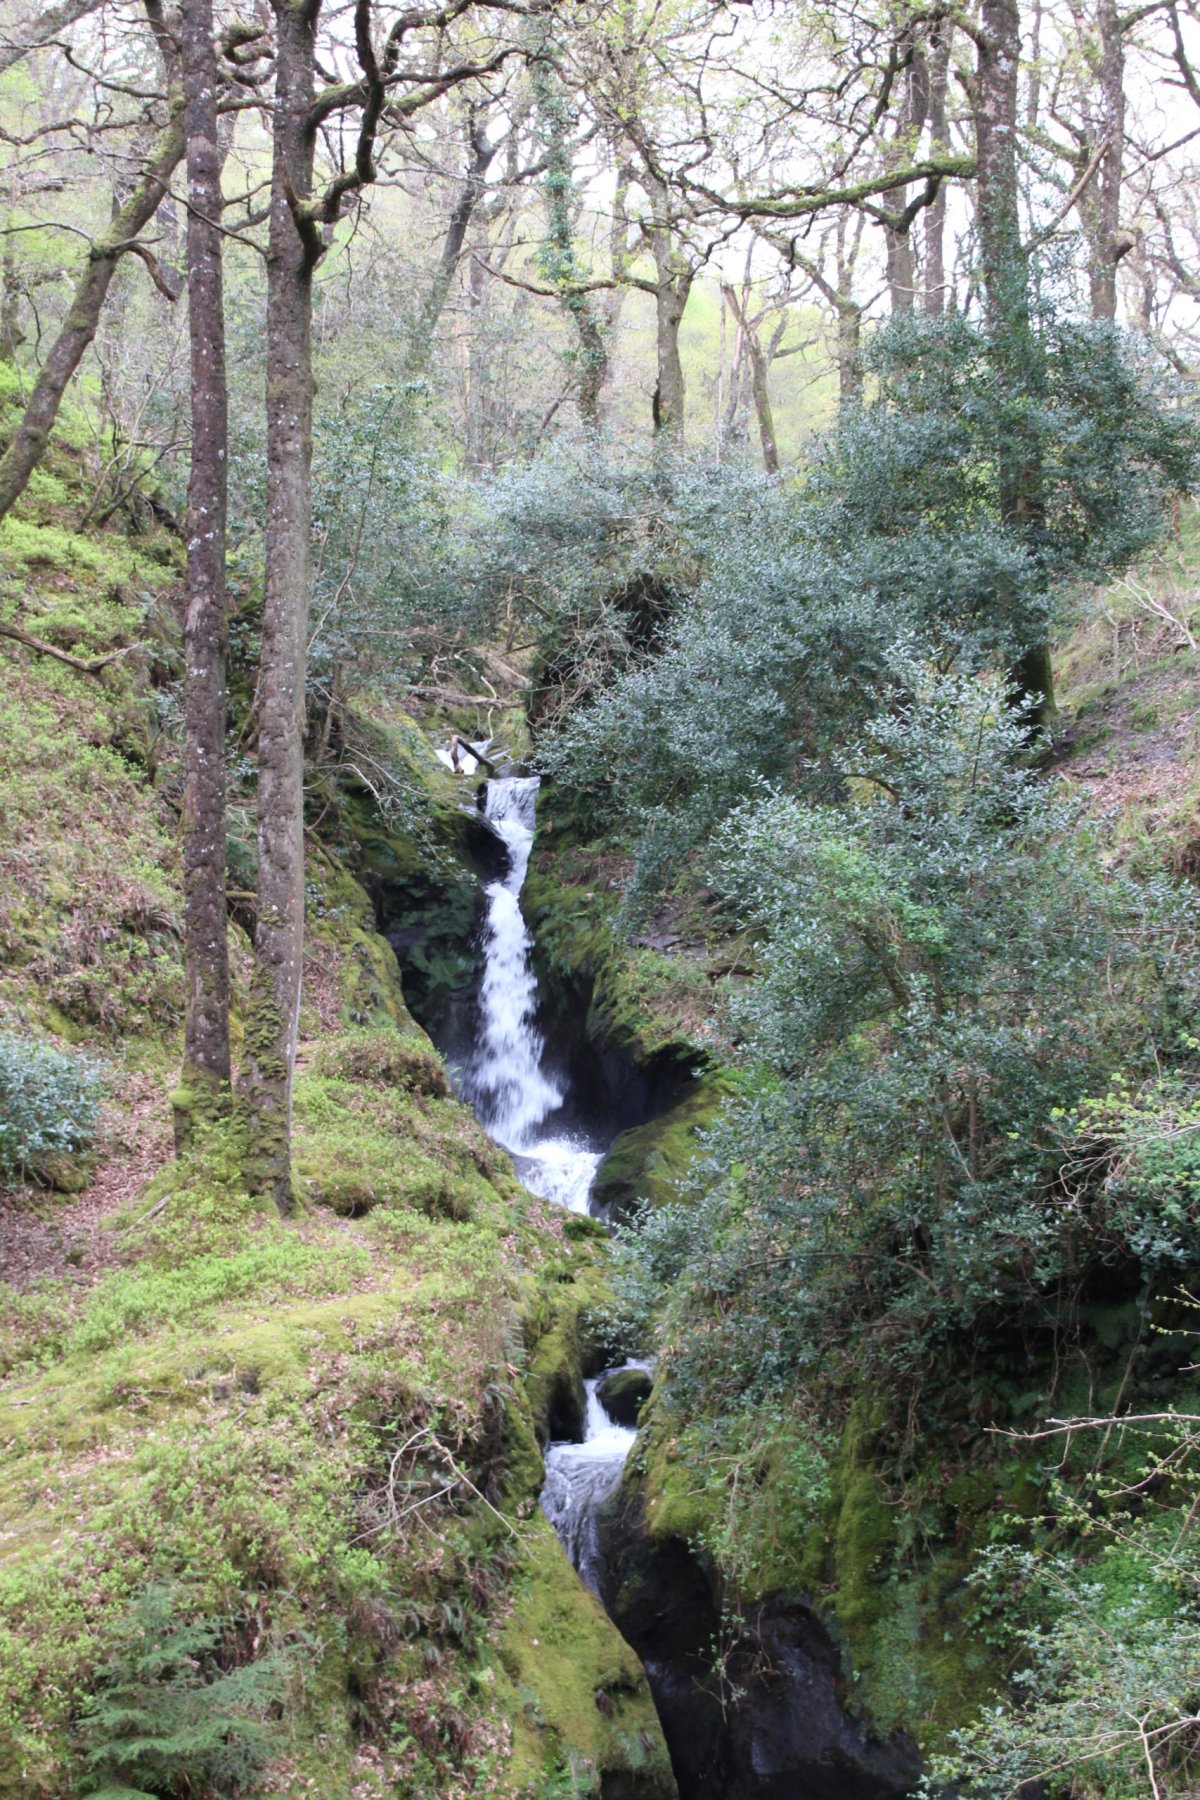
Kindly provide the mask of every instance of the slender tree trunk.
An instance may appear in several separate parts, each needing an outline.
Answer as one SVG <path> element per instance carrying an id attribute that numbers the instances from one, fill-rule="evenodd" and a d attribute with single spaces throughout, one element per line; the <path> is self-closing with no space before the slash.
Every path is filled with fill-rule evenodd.
<path id="1" fill-rule="evenodd" d="M 851 301 L 843 300 L 838 302 L 836 309 L 836 355 L 839 384 L 839 398 L 842 404 L 857 402 L 861 398 L 862 386 L 861 342 L 862 308 Z"/>
<path id="2" fill-rule="evenodd" d="M 1102 140 L 1106 144 L 1097 173 L 1081 198 L 1080 208 L 1089 245 L 1089 281 L 1092 318 L 1115 321 L 1117 309 L 1117 267 L 1122 255 L 1132 246 L 1133 236 L 1119 231 L 1125 127 L 1125 100 L 1124 77 L 1125 43 L 1123 22 L 1115 0 L 1099 0 L 1097 17 L 1099 109 L 1094 142 L 1088 146 L 1089 161 Z"/>
<path id="3" fill-rule="evenodd" d="M 468 273 L 469 326 L 465 435 L 468 467 L 474 471 L 481 470 L 493 461 L 495 450 L 493 426 L 495 399 L 492 359 L 492 346 L 488 326 L 488 278 L 483 264 L 488 242 L 485 237 L 476 242 L 476 253 L 470 259 Z"/>
<path id="4" fill-rule="evenodd" d="M 20 293 L 16 255 L 16 237 L 10 234 L 5 237 L 0 272 L 0 361 L 12 361 L 20 344 L 25 340 L 20 326 L 19 313 Z M 9 219 L 11 224 L 13 216 L 10 212 Z"/>
<path id="5" fill-rule="evenodd" d="M 258 694 L 258 876 L 255 966 L 248 1009 L 241 1086 L 248 1122 L 247 1176 L 253 1191 L 272 1194 L 281 1211 L 289 1210 L 291 1097 L 301 998 L 304 911 L 303 748 L 305 661 L 309 594 L 313 387 L 311 337 L 313 258 L 295 223 L 290 201 L 306 202 L 312 191 L 314 140 L 309 118 L 314 95 L 314 56 L 318 0 L 275 0 L 276 54 L 272 188 L 268 251 L 267 348 L 267 502 L 262 646 Z"/>
<path id="6" fill-rule="evenodd" d="M 657 437 L 675 445 L 682 445 L 686 403 L 686 390 L 679 345 L 679 332 L 691 283 L 668 280 L 656 288 L 656 342 L 657 376 L 652 405 L 654 429 Z"/>
<path id="7" fill-rule="evenodd" d="M 912 311 L 915 301 L 915 268 L 911 235 L 908 230 L 899 231 L 890 224 L 885 229 L 886 264 L 892 314 Z M 889 200 L 901 213 L 908 203 L 909 193 L 908 188 L 899 188 L 889 195 Z"/>
<path id="8" fill-rule="evenodd" d="M 1017 157 L 1017 107 L 1020 30 L 1019 0 L 982 0 L 976 81 L 977 199 L 976 216 L 986 308 L 993 348 L 1003 379 L 1020 389 L 1035 380 L 1032 351 L 1028 259 L 1021 245 Z M 1001 449 L 1000 469 L 1001 509 L 1005 522 L 1023 531 L 1036 531 L 1043 507 L 1043 475 L 1038 446 L 1015 428 Z M 1033 732 L 1043 734 L 1056 712 L 1049 644 L 1042 642 L 1025 645 L 1010 673 Z"/>
<path id="9" fill-rule="evenodd" d="M 748 335 L 748 347 L 750 362 L 752 392 L 759 429 L 764 468 L 767 473 L 773 475 L 779 472 L 779 459 L 775 428 L 768 386 L 768 360 L 755 333 L 752 328 Z"/>
<path id="10" fill-rule="evenodd" d="M 945 310 L 946 271 L 945 262 L 946 183 L 939 184 L 937 196 L 925 212 L 924 227 L 923 311 L 932 316 L 941 316 Z M 929 66 L 929 115 L 932 153 L 936 156 L 949 150 L 947 99 L 952 24 L 947 20 L 940 27 L 931 47 Z"/>
<path id="11" fill-rule="evenodd" d="M 486 178 L 498 146 L 489 145 L 486 138 L 486 113 L 482 118 L 474 107 L 468 114 L 467 137 L 469 156 L 468 167 L 448 222 L 440 256 L 416 322 L 416 332 L 410 360 L 413 369 L 420 369 L 429 363 L 432 352 L 434 334 L 449 295 L 460 261 L 471 221 L 486 191 Z"/>
<path id="12" fill-rule="evenodd" d="M 121 255 L 153 216 L 184 152 L 183 98 L 176 92 L 169 97 L 169 119 L 148 157 L 134 189 L 109 226 L 92 244 L 67 316 L 39 374 L 21 420 L 0 461 L 0 520 L 20 497 L 43 454 L 68 383 L 95 335 L 104 303 Z"/>
<path id="13" fill-rule="evenodd" d="M 188 191 L 187 244 L 190 351 L 192 449 L 188 496 L 185 631 L 185 781 L 183 819 L 184 949 L 186 988 L 184 1066 L 175 1105 L 176 1139 L 182 1145 L 196 1117 L 227 1112 L 230 1098 L 229 981 L 226 897 L 225 744 L 227 628 L 225 578 L 225 536 L 227 501 L 227 402 L 220 218 L 222 161 L 217 132 L 217 79 L 212 0 L 184 0 L 182 37 Z"/>
<path id="14" fill-rule="evenodd" d="M 669 214 L 668 193 L 659 178 L 644 173 L 642 179 L 651 200 L 653 221 L 650 233 L 650 246 L 655 265 L 656 350 L 656 384 L 651 408 L 656 439 L 677 448 L 682 445 L 686 404 L 686 387 L 679 346 L 679 334 L 695 271 L 678 252 Z"/>
<path id="15" fill-rule="evenodd" d="M 609 352 L 604 321 L 597 314 L 587 296 L 579 296 L 571 308 L 580 342 L 578 405 L 581 419 L 589 431 L 596 432 L 600 425 L 601 398 L 609 371 Z"/>

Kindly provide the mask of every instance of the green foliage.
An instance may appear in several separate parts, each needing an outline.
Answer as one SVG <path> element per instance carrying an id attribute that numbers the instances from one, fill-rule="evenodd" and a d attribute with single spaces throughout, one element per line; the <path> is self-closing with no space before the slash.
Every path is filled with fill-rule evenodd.
<path id="1" fill-rule="evenodd" d="M 0 1176 L 24 1176 L 43 1156 L 80 1151 L 90 1145 L 96 1125 L 104 1079 L 100 1065 L 86 1057 L 7 1032 L 0 1034 Z"/>
<path id="2" fill-rule="evenodd" d="M 245 1661 L 237 1661 L 237 1622 L 179 1616 L 180 1597 L 165 1583 L 140 1591 L 118 1630 L 116 1641 L 79 1721 L 90 1794 L 118 1784 L 174 1796 L 208 1790 L 232 1797 L 246 1788 L 268 1757 L 275 1732 L 274 1717 L 286 1687 L 290 1657 L 278 1649 Z"/>
<path id="3" fill-rule="evenodd" d="M 413 393 L 403 387 L 374 385 L 321 416 L 313 468 L 313 529 L 316 546 L 312 602 L 313 629 L 306 676 L 318 710 L 368 686 L 393 688 L 415 678 L 423 664 L 423 644 L 430 625 L 453 607 L 455 591 L 443 542 L 448 530 L 451 489 L 430 457 L 413 447 Z"/>
<path id="4" fill-rule="evenodd" d="M 1045 638 L 1058 596 L 1069 583 L 1119 572 L 1160 536 L 1170 495 L 1190 489 L 1198 475 L 1196 428 L 1137 343 L 1106 325 L 1069 320 L 1050 309 L 1038 320 L 1016 364 L 1003 330 L 990 332 L 957 316 L 936 323 L 912 312 L 873 338 L 867 359 L 877 387 L 869 405 L 845 412 L 815 472 L 816 529 L 835 553 L 857 543 L 857 564 L 883 603 L 892 602 L 940 647 L 962 641 L 974 656 L 1004 662 Z M 1036 485 L 1019 517 L 1008 511 L 1011 493 L 1034 479 Z"/>
<path id="5" fill-rule="evenodd" d="M 781 1390 L 804 1367 L 904 1384 L 951 1335 L 978 1332 L 1055 1286 L 1091 1240 L 1096 1225 L 1054 1194 L 1063 1113 L 1151 1034 L 1167 998 L 1154 955 L 1173 930 L 1127 883 L 1096 871 L 1070 805 L 1048 793 L 1021 753 L 1022 730 L 1000 684 L 897 664 L 894 701 L 844 753 L 842 802 L 817 806 L 777 792 L 735 811 L 717 841 L 714 877 L 758 942 L 755 977 L 735 1001 L 735 1019 L 749 1059 L 763 1067 L 756 1098 L 733 1107 L 707 1140 L 721 1190 L 695 1210 L 683 1277 L 677 1260 L 689 1226 L 675 1214 L 627 1239 L 624 1254 L 642 1258 L 625 1304 L 644 1315 L 648 1282 L 676 1273 L 675 1307 L 681 1326 L 670 1382 L 692 1398 Z M 1107 1224 L 1125 1248 L 1148 1249 L 1131 1210 L 1120 1227 L 1110 1208 Z M 1200 1237 L 1183 1221 L 1187 1253 L 1200 1254 Z"/>
<path id="6" fill-rule="evenodd" d="M 550 769 L 603 798 L 601 814 L 630 832 L 639 855 L 633 894 L 661 892 L 726 813 L 763 781 L 787 784 L 815 797 L 827 792 L 840 746 L 857 735 L 888 681 L 888 653 L 898 644 L 920 642 L 942 668 L 1001 669 L 1044 641 L 1069 584 L 1123 568 L 1161 532 L 1168 498 L 1196 479 L 1196 431 L 1133 348 L 1111 330 L 1043 318 L 1018 378 L 1002 343 L 958 317 L 934 322 L 914 314 L 897 320 L 871 342 L 872 396 L 861 408 L 845 408 L 800 488 L 754 481 L 727 469 L 709 478 L 718 529 L 702 529 L 698 476 L 681 482 L 692 569 L 660 640 L 605 682 L 544 755 Z M 1017 442 L 1038 474 L 1037 494 L 1019 518 L 1009 506 L 1006 465 Z"/>
<path id="7" fill-rule="evenodd" d="M 1034 1549 L 1005 1544 L 981 1555 L 972 1580 L 984 1629 L 1002 1630 L 1008 1655 L 1019 1660 L 1014 1700 L 994 1700 L 933 1763 L 934 1780 L 962 1782 L 973 1800 L 999 1800 L 1025 1782 L 1041 1780 L 1055 1800 L 1079 1800 L 1097 1793 L 1124 1800 L 1152 1792 L 1173 1792 L 1194 1768 L 1200 1736 L 1194 1711 L 1200 1656 L 1199 1570 L 1186 1507 L 1169 1507 L 1150 1519 L 1134 1516 L 1118 1502 L 1102 1508 L 1060 1489 L 1065 1516 L 1086 1539 L 1066 1547 Z M 1188 1485 L 1194 1490 L 1194 1454 Z"/>

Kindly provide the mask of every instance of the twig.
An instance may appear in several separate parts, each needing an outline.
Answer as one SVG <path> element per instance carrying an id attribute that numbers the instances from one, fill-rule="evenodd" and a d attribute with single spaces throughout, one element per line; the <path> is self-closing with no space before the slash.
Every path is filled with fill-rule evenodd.
<path id="1" fill-rule="evenodd" d="M 123 1237 L 156 1217 L 167 1205 L 173 1196 L 168 1194 L 146 1213 L 120 1232 L 118 1236 Z"/>
<path id="2" fill-rule="evenodd" d="M 79 672 L 95 676 L 105 667 L 117 660 L 147 646 L 143 641 L 129 645 L 89 660 L 77 657 L 42 640 L 14 625 L 0 622 L 0 635 L 14 640 L 40 653 L 60 661 Z"/>

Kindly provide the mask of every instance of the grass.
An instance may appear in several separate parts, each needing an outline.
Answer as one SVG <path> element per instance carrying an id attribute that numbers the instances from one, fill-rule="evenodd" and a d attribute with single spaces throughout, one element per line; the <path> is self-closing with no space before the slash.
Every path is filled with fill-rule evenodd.
<path id="1" fill-rule="evenodd" d="M 285 1222 L 243 1191 L 236 1140 L 217 1131 L 186 1156 L 97 1204 L 112 1146 L 102 1146 L 96 1185 L 68 1198 L 16 1196 L 4 1224 L 51 1247 L 41 1277 L 0 1289 L 0 1800 L 57 1800 L 81 1778 L 80 1720 L 140 1597 L 166 1583 L 181 1621 L 218 1620 L 236 1661 L 294 1648 L 295 1681 L 254 1794 L 265 1796 L 551 1796 L 566 1770 L 582 1796 L 666 1756 L 648 1697 L 619 1638 L 578 1584 L 535 1508 L 542 1467 L 524 1375 L 576 1270 L 592 1260 L 518 1188 L 509 1164 L 450 1093 L 441 1061 L 408 1014 L 393 953 L 376 932 L 368 896 L 330 851 L 310 850 L 305 990 L 294 1120 L 298 1210 Z M 178 1065 L 181 1006 L 177 626 L 167 602 L 174 541 L 77 531 L 87 486 L 68 431 L 0 539 L 5 562 L 0 613 L 60 647 L 92 654 L 150 640 L 95 679 L 0 639 L 0 1022 L 102 1053 L 118 1109 L 132 1069 L 163 1118 Z M 499 1648 L 509 1620 L 562 1614 L 550 1672 L 531 1648 Z M 248 945 L 231 929 L 236 997 L 244 992 Z M 594 1698 L 612 1687 L 613 1725 Z"/>

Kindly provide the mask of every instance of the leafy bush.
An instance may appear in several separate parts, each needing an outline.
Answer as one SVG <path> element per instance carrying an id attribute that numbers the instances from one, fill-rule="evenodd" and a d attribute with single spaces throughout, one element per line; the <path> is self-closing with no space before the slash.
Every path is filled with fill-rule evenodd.
<path id="1" fill-rule="evenodd" d="M 820 797 L 839 748 L 856 735 L 889 685 L 888 650 L 918 641 L 942 667 L 972 672 L 1016 666 L 1025 652 L 1044 643 L 1070 584 L 1122 570 L 1161 533 L 1168 497 L 1194 481 L 1200 454 L 1192 421 L 1170 408 L 1144 363 L 1111 329 L 1045 318 L 1021 381 L 1015 380 L 1005 345 L 960 317 L 936 322 L 914 315 L 897 320 L 873 340 L 869 357 L 876 384 L 870 404 L 844 410 L 800 486 L 751 482 L 734 470 L 720 470 L 707 482 L 716 520 L 701 508 L 699 477 L 673 501 L 694 570 L 652 652 L 616 669 L 544 754 L 548 768 L 598 796 L 597 815 L 627 828 L 638 850 L 634 891 L 661 892 L 726 813 L 765 781 Z M 1003 495 L 1014 444 L 1037 464 L 1040 480 L 1035 523 L 1007 517 Z"/>
<path id="2" fill-rule="evenodd" d="M 282 1698 L 289 1664 L 285 1652 L 275 1651 L 239 1665 L 234 1659 L 232 1622 L 179 1617 L 177 1597 L 168 1584 L 150 1585 L 138 1596 L 123 1623 L 113 1654 L 79 1720 L 92 1794 L 120 1786 L 167 1796 L 215 1792 L 227 1800 L 246 1786 L 268 1758 L 272 1738 L 271 1711 Z"/>
<path id="3" fill-rule="evenodd" d="M 89 1059 L 10 1033 L 0 1033 L 0 1177 L 19 1177 L 28 1173 L 40 1157 L 83 1150 L 91 1143 L 96 1125 L 103 1079 L 99 1065 Z"/>
<path id="4" fill-rule="evenodd" d="M 1077 1258 L 1118 1246 L 1150 1260 L 1164 1233 L 1144 1231 L 1133 1195 L 1121 1211 L 1102 1197 L 1104 1245 L 1092 1205 L 1071 1204 L 1061 1188 L 1063 1121 L 1122 1064 L 1136 1068 L 1163 1018 L 1168 986 L 1155 962 L 1165 931 L 1132 886 L 1097 869 L 1071 804 L 1047 789 L 1022 752 L 1022 726 L 1000 683 L 932 672 L 895 660 L 892 703 L 840 757 L 844 798 L 820 805 L 772 792 L 734 812 L 716 841 L 714 881 L 757 942 L 755 978 L 737 995 L 733 1013 L 748 1061 L 761 1072 L 757 1096 L 733 1107 L 710 1141 L 720 1187 L 690 1217 L 624 1236 L 623 1311 L 644 1319 L 652 1287 L 674 1287 L 678 1328 L 670 1380 L 710 1406 L 747 1391 L 779 1392 L 804 1369 L 904 1385 L 958 1334 L 986 1331 L 1062 1281 Z M 1172 1259 L 1200 1254 L 1200 1229 L 1186 1208 L 1173 1218 Z"/>

